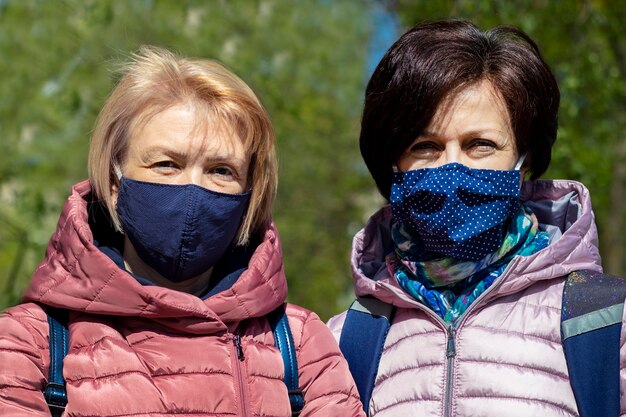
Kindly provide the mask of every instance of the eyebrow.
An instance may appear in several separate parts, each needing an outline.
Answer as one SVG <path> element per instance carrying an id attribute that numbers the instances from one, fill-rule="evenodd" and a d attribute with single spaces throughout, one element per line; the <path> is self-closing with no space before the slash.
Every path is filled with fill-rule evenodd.
<path id="1" fill-rule="evenodd" d="M 150 159 L 158 157 L 162 155 L 166 155 L 172 157 L 180 159 L 188 157 L 188 152 L 182 152 L 178 150 L 171 148 L 160 146 L 151 146 L 143 149 L 142 156 L 145 158 Z"/>
<path id="2" fill-rule="evenodd" d="M 144 159 L 150 159 L 155 158 L 161 155 L 165 155 L 177 159 L 188 159 L 191 155 L 187 152 L 164 146 L 157 145 L 146 148 L 143 153 Z M 239 164 L 244 164 L 246 160 L 239 158 L 235 158 L 232 154 L 225 152 L 218 153 L 203 159 L 210 161 L 234 161 Z"/>
<path id="3" fill-rule="evenodd" d="M 463 137 L 472 136 L 480 136 L 486 133 L 494 133 L 501 134 L 505 133 L 502 130 L 494 128 L 485 128 L 481 129 L 476 129 L 461 133 Z M 418 135 L 415 140 L 422 138 L 430 139 L 440 137 L 436 132 L 430 131 L 424 131 Z"/>

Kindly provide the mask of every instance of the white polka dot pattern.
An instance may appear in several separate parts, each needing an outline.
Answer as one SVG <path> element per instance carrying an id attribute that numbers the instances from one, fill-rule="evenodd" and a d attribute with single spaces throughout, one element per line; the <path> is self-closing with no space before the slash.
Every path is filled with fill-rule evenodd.
<path id="1" fill-rule="evenodd" d="M 435 168 L 428 168 L 394 173 L 390 199 L 394 220 L 410 226 L 419 235 L 426 251 L 457 259 L 477 260 L 498 249 L 501 244 L 509 220 L 517 211 L 520 205 L 519 195 L 521 175 L 519 170 L 499 170 L 473 169 L 458 163 L 453 163 Z"/>

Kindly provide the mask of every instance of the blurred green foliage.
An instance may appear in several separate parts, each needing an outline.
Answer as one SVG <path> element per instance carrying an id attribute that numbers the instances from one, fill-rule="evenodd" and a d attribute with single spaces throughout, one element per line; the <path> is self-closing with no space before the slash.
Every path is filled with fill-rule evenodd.
<path id="1" fill-rule="evenodd" d="M 626 42 L 620 32 L 626 17 L 621 2 L 597 1 L 424 1 L 232 0 L 57 0 L 0 0 L 0 233 L 0 308 L 17 302 L 35 266 L 40 262 L 64 201 L 72 184 L 86 177 L 86 158 L 90 132 L 97 114 L 113 85 L 115 67 L 143 44 L 160 45 L 186 56 L 210 57 L 219 60 L 249 83 L 266 106 L 277 130 L 280 165 L 280 184 L 274 215 L 282 236 L 291 301 L 317 311 L 325 319 L 345 308 L 352 297 L 349 258 L 351 237 L 381 202 L 358 153 L 358 128 L 366 77 L 367 45 L 373 31 L 372 6 L 381 4 L 398 15 L 404 27 L 426 19 L 457 17 L 472 19 L 484 28 L 503 23 L 517 25 L 529 33 L 538 43 L 556 73 L 562 89 L 561 127 L 549 176 L 580 180 L 589 186 L 594 200 L 608 272 L 625 274 L 624 239 L 619 232 L 626 216 L 622 207 L 626 172 L 626 146 L 623 139 L 626 121 Z"/>

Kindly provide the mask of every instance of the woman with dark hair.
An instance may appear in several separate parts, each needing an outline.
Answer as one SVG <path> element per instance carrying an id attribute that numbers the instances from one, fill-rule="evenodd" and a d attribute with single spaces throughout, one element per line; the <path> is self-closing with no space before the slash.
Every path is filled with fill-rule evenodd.
<path id="1" fill-rule="evenodd" d="M 352 268 L 357 296 L 394 306 L 371 392 L 360 392 L 370 416 L 578 416 L 578 411 L 563 350 L 560 330 L 564 281 L 575 271 L 601 272 L 594 217 L 587 189 L 578 182 L 536 180 L 547 170 L 556 136 L 560 95 L 557 82 L 532 39 L 520 30 L 502 26 L 485 32 L 466 21 L 440 21 L 418 25 L 409 30 L 389 49 L 373 73 L 366 90 L 360 141 L 362 155 L 382 196 L 391 203 L 379 210 L 353 240 Z M 347 313 L 333 318 L 329 324 L 342 345 L 349 338 Z M 359 354 L 367 355 L 363 344 Z"/>

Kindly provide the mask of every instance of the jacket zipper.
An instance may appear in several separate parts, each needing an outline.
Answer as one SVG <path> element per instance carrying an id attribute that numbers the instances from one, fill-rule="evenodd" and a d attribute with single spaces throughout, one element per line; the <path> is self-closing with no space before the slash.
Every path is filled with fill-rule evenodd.
<path id="1" fill-rule="evenodd" d="M 424 306 L 418 307 L 440 324 L 446 333 L 446 364 L 447 368 L 446 375 L 446 380 L 444 394 L 444 417 L 451 417 L 451 411 L 453 384 L 454 364 L 454 360 L 456 356 L 456 343 L 455 336 L 468 314 L 490 293 L 496 290 L 502 284 L 503 280 L 496 280 L 496 282 L 475 300 L 459 318 L 456 323 L 456 326 L 446 323 L 430 309 Z M 507 273 L 514 261 L 512 260 L 503 272 L 501 276 L 503 276 Z"/>
<path id="2" fill-rule="evenodd" d="M 444 417 L 450 417 L 451 415 L 452 392 L 453 382 L 454 361 L 456 353 L 455 338 L 455 330 L 452 324 L 447 326 L 447 346 L 446 351 L 447 365 L 446 384 L 444 404 Z"/>
<path id="3" fill-rule="evenodd" d="M 238 382 L 240 403 L 240 408 L 242 411 L 242 416 L 245 417 L 249 416 L 246 389 L 246 384 L 244 380 L 245 374 L 242 369 L 245 358 L 241 341 L 241 337 L 238 335 L 233 335 L 233 344 L 234 354 L 232 362 L 233 362 L 233 366 L 234 376 Z"/>

